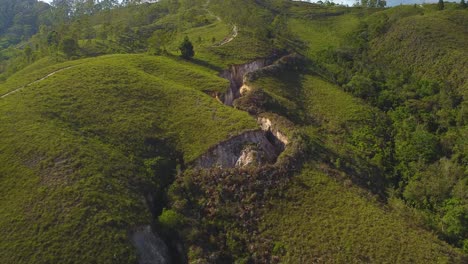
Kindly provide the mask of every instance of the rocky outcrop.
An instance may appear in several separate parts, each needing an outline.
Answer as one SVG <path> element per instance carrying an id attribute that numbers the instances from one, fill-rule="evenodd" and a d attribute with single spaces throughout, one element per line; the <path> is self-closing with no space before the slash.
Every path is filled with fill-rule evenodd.
<path id="1" fill-rule="evenodd" d="M 223 103 L 227 105 L 232 106 L 234 100 L 240 97 L 240 88 L 244 83 L 244 76 L 248 73 L 255 71 L 264 67 L 273 62 L 269 59 L 258 59 L 249 63 L 238 65 L 233 65 L 226 71 L 222 72 L 220 76 L 229 80 L 230 82 L 230 87 L 224 96 Z"/>
<path id="2" fill-rule="evenodd" d="M 211 148 L 204 154 L 194 161 L 195 166 L 203 168 L 220 167 L 225 168 L 253 166 L 276 162 L 276 159 L 289 143 L 288 137 L 273 125 L 272 119 L 265 117 L 258 117 L 257 121 L 260 126 L 261 130 L 249 131 L 222 142 Z M 222 72 L 220 76 L 230 81 L 230 86 L 221 101 L 225 104 L 231 106 L 235 99 L 252 91 L 252 87 L 247 83 L 265 74 L 278 72 L 289 67 L 293 67 L 300 62 L 299 56 L 290 55 L 281 58 L 273 64 L 275 57 L 260 59 L 241 65 L 233 65 L 227 71 Z"/>
<path id="3" fill-rule="evenodd" d="M 246 167 L 257 166 L 257 165 L 262 163 L 261 156 L 258 150 L 257 150 L 255 146 L 248 145 L 247 147 L 242 150 L 241 155 L 237 161 L 235 165 L 235 167 Z"/>
<path id="4" fill-rule="evenodd" d="M 138 256 L 138 264 L 168 264 L 172 263 L 167 245 L 166 245 L 162 239 L 153 232 L 150 226 L 143 226 L 136 229 L 131 236 L 131 241 L 137 250 Z"/>
<path id="5" fill-rule="evenodd" d="M 278 129 L 274 124 L 270 118 L 266 117 L 258 117 L 257 122 L 260 126 L 262 130 L 269 132 L 273 135 L 275 139 L 276 139 L 285 147 L 288 143 L 289 145 L 289 140 L 287 136 Z"/>
<path id="6" fill-rule="evenodd" d="M 282 57 L 274 62 L 275 63 L 270 63 L 264 67 L 260 68 L 257 70 L 248 72 L 243 78 L 243 83 L 244 85 L 249 82 L 252 82 L 259 78 L 263 76 L 273 76 L 287 70 L 299 71 L 303 68 L 306 63 L 306 61 L 304 57 L 298 54 L 291 54 Z"/>
<path id="7" fill-rule="evenodd" d="M 254 154 L 243 152 L 247 146 L 255 146 L 256 152 L 256 156 L 255 160 L 260 164 L 274 162 L 279 154 L 276 147 L 269 141 L 265 132 L 261 130 L 255 130 L 253 131 L 249 131 L 233 137 L 218 144 L 211 148 L 194 162 L 197 167 L 206 168 L 214 167 L 231 168 L 236 166 L 236 164 L 241 165 L 245 165 L 250 158 L 247 156 L 251 156 Z M 241 156 L 245 156 L 240 161 Z"/>
<path id="8" fill-rule="evenodd" d="M 276 74 L 288 69 L 296 70 L 302 67 L 306 60 L 301 56 L 297 54 L 289 54 L 291 55 L 284 56 L 277 60 L 278 56 L 274 56 L 267 58 L 258 59 L 248 63 L 239 65 L 233 65 L 227 70 L 221 73 L 220 76 L 230 81 L 230 86 L 224 95 L 223 99 L 223 103 L 232 107 L 234 101 L 246 92 L 251 90 L 247 83 L 255 80 L 262 76 Z"/>
<path id="9" fill-rule="evenodd" d="M 240 96 L 243 96 L 252 91 L 252 87 L 248 86 L 250 85 L 244 84 L 240 87 Z"/>

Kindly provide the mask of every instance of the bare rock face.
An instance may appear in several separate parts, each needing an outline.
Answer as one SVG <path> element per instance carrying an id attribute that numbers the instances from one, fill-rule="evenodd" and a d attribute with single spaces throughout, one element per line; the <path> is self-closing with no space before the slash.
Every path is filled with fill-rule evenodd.
<path id="1" fill-rule="evenodd" d="M 240 96 L 244 96 L 252 90 L 252 88 L 246 84 L 243 84 L 240 89 Z"/>
<path id="2" fill-rule="evenodd" d="M 288 143 L 289 145 L 289 140 L 287 136 L 276 128 L 273 124 L 273 123 L 269 118 L 265 117 L 259 117 L 257 120 L 257 121 L 260 126 L 262 130 L 266 131 L 270 131 L 276 139 L 282 143 L 285 147 Z"/>
<path id="3" fill-rule="evenodd" d="M 249 131 L 233 137 L 218 144 L 210 148 L 208 151 L 193 162 L 194 166 L 202 168 L 220 167 L 225 168 L 253 166 L 257 166 L 275 162 L 278 156 L 289 142 L 288 138 L 274 126 L 269 118 L 261 117 L 257 120 L 262 130 Z M 230 80 L 230 87 L 222 99 L 225 105 L 232 106 L 235 99 L 252 91 L 252 87 L 248 84 L 249 80 L 254 78 L 256 72 L 260 71 L 273 63 L 273 57 L 260 59 L 241 65 L 233 65 L 219 76 Z M 274 65 L 274 69 L 281 67 L 277 65 Z"/>
<path id="4" fill-rule="evenodd" d="M 270 163 L 275 161 L 278 154 L 275 147 L 267 138 L 265 133 L 260 130 L 255 130 L 251 131 L 248 131 L 239 135 L 235 136 L 216 145 L 211 148 L 194 162 L 197 167 L 206 168 L 214 167 L 218 166 L 224 168 L 232 168 L 236 166 L 246 146 L 254 145 L 256 149 L 258 156 L 262 157 L 261 162 L 264 163 Z M 252 156 L 253 152 L 251 153 L 245 153 L 243 159 L 246 160 L 239 163 L 244 163 L 249 160 L 248 156 Z"/>
<path id="5" fill-rule="evenodd" d="M 241 155 L 237 161 L 235 165 L 235 167 L 244 167 L 257 166 L 257 165 L 262 163 L 262 156 L 260 152 L 254 146 L 248 145 L 242 150 Z"/>
<path id="6" fill-rule="evenodd" d="M 162 239 L 153 233 L 150 226 L 143 226 L 138 228 L 131 236 L 131 241 L 137 250 L 138 256 L 138 264 L 168 264 L 172 263 L 170 258 L 169 251 L 167 246 Z"/>
<path id="7" fill-rule="evenodd" d="M 244 76 L 248 73 L 255 71 L 262 68 L 268 64 L 268 59 L 259 59 L 249 63 L 240 65 L 235 65 L 231 66 L 231 69 L 224 71 L 220 76 L 227 79 L 230 81 L 230 87 L 224 96 L 224 104 L 229 105 L 227 106 L 232 106 L 234 100 L 240 97 L 240 88 L 244 83 Z"/>

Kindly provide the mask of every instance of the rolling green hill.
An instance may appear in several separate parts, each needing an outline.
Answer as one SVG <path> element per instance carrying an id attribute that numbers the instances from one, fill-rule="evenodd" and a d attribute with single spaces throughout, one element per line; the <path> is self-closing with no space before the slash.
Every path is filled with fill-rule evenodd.
<path id="1" fill-rule="evenodd" d="M 260 227 L 261 235 L 274 241 L 274 252 L 279 256 L 280 262 L 289 263 L 317 262 L 324 263 L 407 263 L 411 262 L 448 263 L 462 263 L 460 256 L 454 249 L 439 240 L 432 234 L 414 225 L 412 221 L 400 215 L 391 206 L 383 207 L 367 194 L 354 187 L 332 179 L 314 166 L 308 165 L 300 174 L 296 176 L 285 194 L 272 202 Z"/>
<path id="2" fill-rule="evenodd" d="M 182 159 L 189 162 L 215 143 L 244 130 L 256 127 L 255 122 L 247 114 L 219 104 L 214 99 L 199 90 L 214 91 L 225 89 L 227 83 L 209 70 L 173 58 L 138 55 L 118 55 L 73 62 L 74 66 L 1 99 L 1 162 L 1 243 L 2 251 L 0 257 L 4 263 L 88 262 L 113 263 L 117 262 L 126 263 L 135 261 L 135 253 L 126 235 L 137 225 L 152 223 L 151 217 L 142 197 L 148 193 L 156 193 L 160 198 L 164 181 L 171 176 L 165 167 L 175 159 Z M 54 67 L 63 68 L 67 64 Z"/>
<path id="3" fill-rule="evenodd" d="M 286 263 L 317 262 L 360 263 L 364 262 L 379 263 L 434 261 L 445 263 L 459 263 L 464 262 L 458 252 L 423 228 L 424 224 L 416 220 L 408 208 L 402 208 L 399 200 L 392 197 L 384 207 L 375 194 L 390 180 L 385 178 L 387 166 L 391 161 L 391 147 L 388 141 L 390 131 L 385 128 L 390 123 L 378 109 L 370 107 L 331 84 L 313 75 L 295 76 L 301 80 L 297 87 L 291 87 L 291 77 L 287 73 L 282 76 L 260 78 L 252 84 L 258 87 L 262 87 L 271 94 L 282 94 L 295 104 L 294 113 L 302 113 L 302 121 L 295 122 L 309 137 L 317 141 L 320 147 L 315 147 L 309 159 L 316 161 L 308 164 L 292 178 L 290 185 L 274 200 L 268 202 L 268 207 L 262 212 L 263 216 L 259 229 L 262 239 L 272 242 L 272 254 L 276 255 L 280 261 Z M 364 185 L 367 190 L 374 190 L 374 194 L 355 187 Z"/>
<path id="4" fill-rule="evenodd" d="M 468 51 L 465 44 L 468 42 L 467 27 L 468 14 L 461 10 L 447 10 L 440 13 L 436 12 L 425 14 L 402 17 L 401 19 L 393 18 L 396 21 L 385 27 L 386 32 L 372 41 L 371 53 L 375 60 L 387 64 L 391 67 L 396 68 L 402 68 L 415 74 L 418 78 L 434 80 L 440 80 L 449 83 L 455 87 L 467 89 L 466 76 L 468 76 L 466 61 L 459 59 L 465 57 Z M 388 17 L 390 22 L 392 19 L 391 12 Z"/>

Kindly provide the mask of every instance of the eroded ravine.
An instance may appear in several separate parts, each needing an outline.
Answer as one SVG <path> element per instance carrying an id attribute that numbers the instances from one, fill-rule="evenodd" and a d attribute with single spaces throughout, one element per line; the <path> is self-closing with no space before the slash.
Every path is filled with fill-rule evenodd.
<path id="1" fill-rule="evenodd" d="M 219 167 L 226 168 L 252 166 L 260 166 L 266 164 L 272 164 L 276 162 L 277 158 L 285 148 L 289 141 L 288 137 L 275 126 L 272 119 L 265 117 L 256 117 L 259 125 L 259 130 L 247 131 L 223 141 L 212 147 L 195 161 L 193 166 L 203 168 Z M 229 80 L 230 85 L 227 91 L 220 99 L 225 105 L 232 106 L 235 100 L 248 92 L 248 75 L 273 64 L 275 58 L 263 58 L 239 65 L 233 65 L 228 69 L 222 72 L 220 76 Z"/>
<path id="2" fill-rule="evenodd" d="M 233 65 L 228 69 L 224 71 L 220 74 L 221 77 L 229 80 L 230 84 L 229 88 L 226 92 L 222 101 L 225 105 L 232 106 L 235 99 L 239 98 L 241 96 L 240 91 L 241 88 L 245 82 L 244 78 L 248 73 L 253 72 L 273 63 L 271 59 L 258 59 L 251 62 L 245 64 L 237 65 Z"/>
<path id="3" fill-rule="evenodd" d="M 273 119 L 267 116 L 255 116 L 259 127 L 258 129 L 246 131 L 238 135 L 229 138 L 213 146 L 187 166 L 191 167 L 208 169 L 215 167 L 227 168 L 244 167 L 260 167 L 267 164 L 274 164 L 277 160 L 278 156 L 284 151 L 290 140 L 278 127 Z M 168 263 L 185 262 L 186 260 L 182 257 L 184 249 L 179 240 L 173 237 L 161 237 L 156 230 L 149 226 L 141 226 L 133 232 L 131 237 L 132 243 L 136 248 L 139 253 L 139 263 Z M 255 60 L 246 64 L 234 65 L 220 74 L 220 76 L 229 80 L 230 86 L 224 95 L 219 98 L 221 102 L 228 106 L 232 106 L 234 101 L 249 91 L 248 87 L 248 75 L 272 65 L 275 60 L 272 58 L 264 58 Z"/>

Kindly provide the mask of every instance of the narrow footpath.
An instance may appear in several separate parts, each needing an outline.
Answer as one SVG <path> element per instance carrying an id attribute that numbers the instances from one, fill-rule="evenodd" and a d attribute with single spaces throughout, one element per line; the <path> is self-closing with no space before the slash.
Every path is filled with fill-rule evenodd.
<path id="1" fill-rule="evenodd" d="M 13 90 L 1 96 L 0 97 L 2 99 L 15 93 L 33 84 L 37 83 L 46 79 L 56 74 L 57 73 L 73 67 L 76 67 L 74 66 L 69 66 L 55 71 L 37 80 L 27 84 L 23 86 Z"/>

